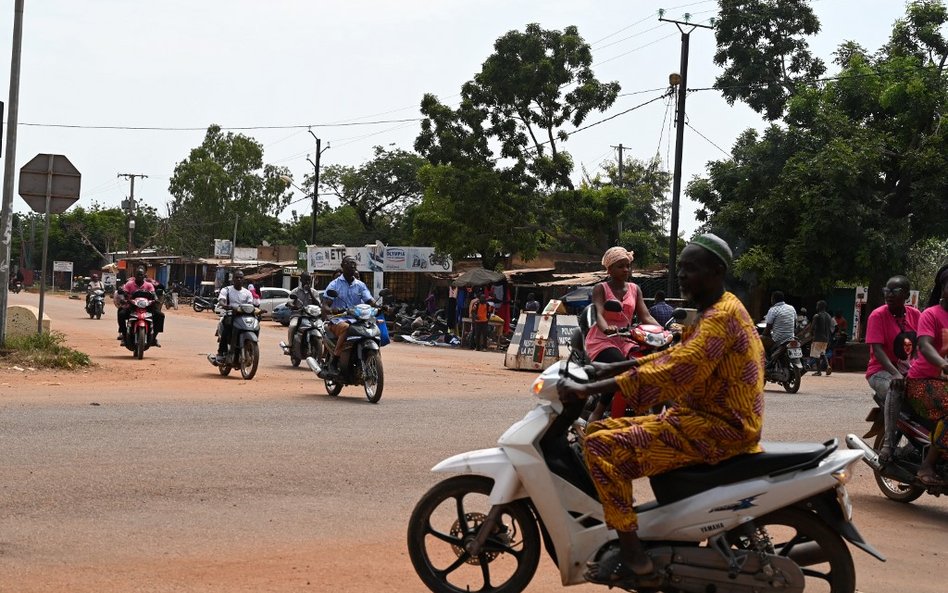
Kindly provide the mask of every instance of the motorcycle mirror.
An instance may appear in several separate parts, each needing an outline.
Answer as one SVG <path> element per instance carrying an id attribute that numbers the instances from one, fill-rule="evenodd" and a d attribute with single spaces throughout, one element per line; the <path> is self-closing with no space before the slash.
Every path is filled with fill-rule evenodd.
<path id="1" fill-rule="evenodd" d="M 680 322 L 684 321 L 687 317 L 687 311 L 682 308 L 677 308 L 673 311 L 672 318 Z"/>
<path id="2" fill-rule="evenodd" d="M 616 312 L 622 312 L 622 307 L 621 303 L 617 300 L 607 300 L 604 305 L 605 311 Z"/>
<path id="3" fill-rule="evenodd" d="M 338 296 L 338 292 L 332 289 L 328 289 L 330 290 L 326 290 L 324 294 L 329 297 L 334 299 Z"/>
<path id="4" fill-rule="evenodd" d="M 379 297 L 385 298 L 389 297 L 392 293 L 389 289 L 382 289 L 379 293 Z"/>

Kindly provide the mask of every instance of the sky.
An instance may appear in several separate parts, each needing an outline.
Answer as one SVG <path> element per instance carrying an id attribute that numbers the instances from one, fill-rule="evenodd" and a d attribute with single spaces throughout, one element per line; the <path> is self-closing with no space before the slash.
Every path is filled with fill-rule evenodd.
<path id="1" fill-rule="evenodd" d="M 25 0 L 16 170 L 39 153 L 65 154 L 83 175 L 79 205 L 118 206 L 129 194 L 129 182 L 120 173 L 145 174 L 135 182 L 135 199 L 166 213 L 169 182 L 175 166 L 202 142 L 207 126 L 213 123 L 253 137 L 264 146 L 264 162 L 288 167 L 298 182 L 312 171 L 316 135 L 323 143 L 321 163 L 357 166 L 371 158 L 373 145 L 411 149 L 419 128 L 418 119 L 422 94 L 433 93 L 444 102 L 456 106 L 461 85 L 475 76 L 499 36 L 534 22 L 549 30 L 575 25 L 593 50 L 593 70 L 600 80 L 620 83 L 620 97 L 607 112 L 589 115 L 586 125 L 660 96 L 670 73 L 679 71 L 681 35 L 674 24 L 658 22 L 658 9 L 665 8 L 667 18 L 704 22 L 718 12 L 715 0 L 515 0 L 172 0 L 150 1 L 108 0 Z M 671 171 L 674 157 L 674 109 L 660 100 L 571 136 L 565 146 L 577 164 L 592 174 L 617 154 L 612 147 L 623 143 L 627 157 L 649 159 L 657 154 Z M 704 174 L 708 161 L 724 159 L 737 136 L 748 127 L 764 128 L 763 118 L 742 104 L 729 105 L 715 90 L 688 94 L 683 169 L 684 182 Z M 894 21 L 905 13 L 901 0 L 815 0 L 811 3 L 822 24 L 821 32 L 809 40 L 812 50 L 826 61 L 833 74 L 832 53 L 843 40 L 855 40 L 871 51 L 886 42 Z M 699 28 L 691 34 L 688 88 L 710 87 L 721 70 L 713 64 L 714 32 Z M 15 0 L 0 0 L 0 97 L 7 102 Z M 696 227 L 695 205 L 682 196 L 680 229 L 688 238 Z M 308 214 L 309 200 L 299 192 L 281 217 Z M 30 207 L 16 194 L 13 210 L 26 213 Z M 105 129 L 101 127 L 174 129 Z"/>

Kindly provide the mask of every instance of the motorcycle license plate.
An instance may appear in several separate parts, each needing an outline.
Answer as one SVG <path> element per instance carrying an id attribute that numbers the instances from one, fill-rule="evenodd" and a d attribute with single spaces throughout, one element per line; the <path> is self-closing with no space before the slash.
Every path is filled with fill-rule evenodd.
<path id="1" fill-rule="evenodd" d="M 798 348 L 790 348 L 788 349 L 789 357 L 792 359 L 797 359 L 802 358 L 802 349 Z"/>

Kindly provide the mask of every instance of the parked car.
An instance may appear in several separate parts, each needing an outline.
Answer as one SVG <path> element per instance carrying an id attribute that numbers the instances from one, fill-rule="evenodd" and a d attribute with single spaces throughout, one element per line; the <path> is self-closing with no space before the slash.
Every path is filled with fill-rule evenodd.
<path id="1" fill-rule="evenodd" d="M 271 317 L 274 309 L 278 306 L 286 304 L 289 300 L 290 291 L 284 288 L 272 287 L 259 287 L 258 290 L 260 293 L 260 303 L 259 307 L 261 312 L 261 317 L 265 319 Z"/>
<path id="2" fill-rule="evenodd" d="M 271 314 L 271 319 L 274 321 L 279 323 L 284 326 L 288 326 L 292 312 L 288 305 L 282 304 L 274 308 Z"/>

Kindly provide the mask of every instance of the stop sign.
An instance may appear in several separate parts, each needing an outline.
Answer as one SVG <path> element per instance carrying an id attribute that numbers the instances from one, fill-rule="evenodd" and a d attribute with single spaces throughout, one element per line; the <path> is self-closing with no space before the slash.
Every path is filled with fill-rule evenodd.
<path id="1" fill-rule="evenodd" d="M 39 154 L 21 168 L 18 186 L 19 195 L 24 199 L 34 212 L 42 213 L 46 211 L 47 192 L 50 198 L 50 214 L 58 214 L 64 212 L 79 198 L 81 174 L 64 155 Z"/>

